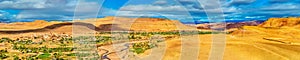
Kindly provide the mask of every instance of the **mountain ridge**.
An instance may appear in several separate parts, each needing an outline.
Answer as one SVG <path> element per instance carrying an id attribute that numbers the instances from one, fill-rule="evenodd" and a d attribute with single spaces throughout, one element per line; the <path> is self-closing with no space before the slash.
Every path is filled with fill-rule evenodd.
<path id="1" fill-rule="evenodd" d="M 66 29 L 64 30 L 59 30 L 61 31 L 68 32 L 72 32 L 74 28 L 73 29 L 74 25 L 78 26 L 76 25 L 84 26 L 90 29 L 90 30 L 101 31 L 112 31 L 116 30 L 116 31 L 120 30 L 125 31 L 171 31 L 189 29 L 196 29 L 195 27 L 187 26 L 183 24 L 178 21 L 165 19 L 155 18 L 134 18 L 116 17 L 107 17 L 103 18 L 94 18 L 83 20 L 75 20 L 71 22 L 49 22 L 42 20 L 37 20 L 33 22 L 19 22 L 4 24 L 0 24 L 3 26 L 0 26 L 0 32 L 8 33 L 12 32 L 16 33 L 21 32 L 30 32 L 43 31 L 54 30 L 58 28 Z"/>

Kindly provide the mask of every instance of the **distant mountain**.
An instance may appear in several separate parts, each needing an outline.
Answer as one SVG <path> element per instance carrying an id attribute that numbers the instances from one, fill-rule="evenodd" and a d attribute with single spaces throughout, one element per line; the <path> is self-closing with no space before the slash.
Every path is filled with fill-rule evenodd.
<path id="1" fill-rule="evenodd" d="M 237 35 L 243 36 L 247 36 L 254 35 L 252 36 L 259 35 L 263 35 L 264 38 L 262 39 L 269 40 L 278 40 L 274 38 L 270 38 L 272 35 L 272 37 L 276 37 L 281 38 L 283 37 L 286 38 L 282 40 L 287 40 L 289 41 L 294 39 L 287 39 L 290 38 L 299 37 L 300 31 L 300 18 L 294 17 L 290 17 L 288 18 L 270 18 L 266 21 L 262 23 L 257 26 L 244 26 L 240 29 L 233 31 L 232 34 Z M 297 41 L 300 39 L 296 39 Z"/>
<path id="2" fill-rule="evenodd" d="M 234 23 L 245 22 L 252 21 L 254 20 L 226 20 L 223 22 L 230 23 Z M 188 23 L 199 24 L 203 24 L 210 23 L 214 23 L 216 22 L 204 21 L 197 21 L 193 22 L 182 22 L 185 24 L 186 23 L 190 24 Z M 255 21 L 264 22 L 266 20 L 255 20 Z"/>
<path id="3" fill-rule="evenodd" d="M 76 20 L 68 22 L 62 22 L 52 21 L 50 22 L 42 20 L 36 20 L 33 22 L 17 22 L 6 24 L 4 23 L 0 24 L 0 33 L 15 33 L 38 32 L 52 32 L 67 33 L 71 33 L 75 31 L 82 31 L 84 32 L 85 30 L 92 31 L 117 31 L 145 31 L 149 32 L 156 31 L 156 32 L 161 31 L 168 31 L 187 30 L 198 30 L 194 27 L 188 26 L 183 24 L 180 22 L 175 20 L 171 20 L 158 18 L 134 18 L 116 17 L 107 17 L 103 18 L 95 18 L 83 20 Z"/>
<path id="4" fill-rule="evenodd" d="M 290 27 L 299 26 L 300 24 L 300 18 L 292 17 L 288 17 L 290 18 L 271 18 L 269 19 L 265 22 L 259 25 L 261 27 Z"/>
<path id="5" fill-rule="evenodd" d="M 234 22 L 220 23 L 210 23 L 198 24 L 197 27 L 199 29 L 215 29 L 222 28 L 220 29 L 224 28 L 226 29 L 237 28 L 241 28 L 243 26 L 256 26 L 262 23 L 264 21 L 247 21 L 243 22 Z"/>

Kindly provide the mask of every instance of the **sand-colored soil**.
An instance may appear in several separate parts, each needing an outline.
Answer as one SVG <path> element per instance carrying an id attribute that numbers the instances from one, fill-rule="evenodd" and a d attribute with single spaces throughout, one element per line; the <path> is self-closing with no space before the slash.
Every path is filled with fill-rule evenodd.
<path id="1" fill-rule="evenodd" d="M 230 34 L 223 35 L 226 37 L 226 46 L 224 52 L 224 57 L 223 55 L 224 60 L 300 60 L 299 55 L 300 57 L 300 30 L 298 22 L 299 18 L 291 18 L 292 20 L 284 18 L 280 19 L 271 19 L 264 23 L 258 26 L 245 26 L 242 28 L 234 31 Z M 207 34 L 203 35 L 182 35 L 175 38 L 170 39 L 164 42 L 159 44 L 159 47 L 146 51 L 144 55 L 151 54 L 155 56 L 149 57 L 153 59 L 163 56 L 161 59 L 166 60 L 178 60 L 183 59 L 189 60 L 194 59 L 205 60 L 209 59 L 211 50 L 212 46 L 212 39 L 213 39 L 211 34 Z M 84 31 L 88 30 L 93 31 L 102 31 L 106 28 L 110 28 L 117 25 L 117 28 L 113 27 L 120 30 L 145 31 L 170 31 L 177 30 L 178 26 L 184 29 L 189 29 L 193 30 L 193 27 L 183 25 L 176 21 L 166 20 L 162 19 L 140 18 L 135 21 L 130 21 L 135 18 L 120 18 L 106 17 L 108 18 L 93 19 L 89 19 L 85 21 L 75 21 L 78 22 L 82 22 L 75 28 L 83 30 L 75 30 L 76 31 Z M 1 24 L 0 29 L 1 35 L 0 37 L 10 37 L 12 38 L 16 36 L 23 36 L 35 34 L 50 33 L 50 32 L 59 33 L 73 33 L 74 26 L 70 25 L 60 25 L 66 22 L 51 22 L 37 21 L 32 23 L 19 23 L 5 24 Z M 186 50 L 182 50 L 182 44 L 187 45 Z M 115 59 L 119 59 L 115 53 L 111 55 Z M 132 24 L 123 24 L 125 23 L 129 23 L 131 22 L 137 22 Z M 54 28 L 51 26 L 59 26 L 60 26 Z M 198 47 L 200 49 L 198 53 L 197 51 Z M 102 48 L 109 47 L 110 46 L 105 46 Z M 185 52 L 185 54 L 181 54 L 181 52 Z M 73 24 L 75 22 L 68 22 Z M 159 52 L 157 53 L 150 53 L 152 52 Z M 111 20 L 115 18 L 115 21 Z M 19 27 L 23 25 L 25 27 Z M 94 28 L 96 30 L 90 30 Z M 219 38 L 218 36 L 213 38 Z M 167 48 L 161 48 L 165 46 Z M 22 31 L 24 32 L 17 32 Z"/>
<path id="2" fill-rule="evenodd" d="M 178 21 L 174 20 L 170 20 L 157 18 L 132 18 L 114 17 L 107 17 L 103 18 L 91 19 L 80 20 L 76 20 L 68 22 L 49 22 L 41 20 L 37 20 L 33 22 L 20 22 L 5 24 L 0 24 L 0 33 L 14 33 L 33 32 L 45 32 L 49 31 L 58 32 L 64 32 L 69 33 L 73 31 L 70 29 L 76 30 L 80 30 L 80 28 L 77 28 L 78 25 L 87 27 L 92 30 L 101 31 L 144 31 L 166 31 L 185 30 L 196 30 L 196 27 L 187 26 L 183 24 Z"/>

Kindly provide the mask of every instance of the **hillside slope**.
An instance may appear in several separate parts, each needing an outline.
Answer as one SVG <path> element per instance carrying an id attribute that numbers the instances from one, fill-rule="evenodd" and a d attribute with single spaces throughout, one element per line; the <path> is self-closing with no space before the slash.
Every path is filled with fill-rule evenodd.
<path id="1" fill-rule="evenodd" d="M 252 56 L 250 60 L 295 60 L 299 60 L 300 58 L 299 58 L 295 56 L 300 56 L 300 37 L 300 28 L 298 28 L 300 24 L 299 25 L 300 19 L 298 18 L 270 18 L 270 19 L 263 23 L 257 26 L 245 26 L 241 29 L 238 30 L 231 33 L 231 37 L 227 39 L 229 40 L 227 41 L 237 41 L 245 43 L 247 43 L 246 45 L 244 44 L 239 45 L 244 47 L 238 47 L 238 45 L 235 46 L 236 48 L 233 50 L 238 50 L 236 54 L 240 53 L 239 54 Z M 265 58 L 267 57 L 273 57 L 271 58 Z M 241 57 L 242 59 L 242 56 L 238 56 Z M 243 57 L 246 58 L 248 57 Z M 247 60 L 249 59 L 244 59 Z"/>
<path id="2" fill-rule="evenodd" d="M 300 18 L 292 17 L 290 18 L 271 18 L 265 22 L 259 25 L 259 27 L 292 27 L 299 26 L 300 22 Z"/>
<path id="3" fill-rule="evenodd" d="M 187 30 L 191 29 L 192 30 L 196 30 L 196 28 L 194 27 L 187 26 L 179 22 L 180 21 L 171 20 L 156 18 L 133 18 L 115 17 L 107 17 L 103 18 L 90 19 L 82 20 L 75 20 L 71 22 L 49 22 L 41 20 L 37 20 L 33 22 L 19 22 L 7 24 L 1 24 L 0 28 L 0 32 L 4 33 L 8 33 L 31 32 L 57 32 L 57 31 L 61 32 L 70 33 L 73 31 L 78 29 L 78 31 L 82 29 L 80 28 L 75 28 L 78 26 L 83 26 L 89 28 L 90 30 L 101 31 L 109 31 L 113 30 L 119 31 L 117 30 L 126 31 L 166 31 L 183 30 Z M 62 29 L 64 30 L 59 30 Z"/>

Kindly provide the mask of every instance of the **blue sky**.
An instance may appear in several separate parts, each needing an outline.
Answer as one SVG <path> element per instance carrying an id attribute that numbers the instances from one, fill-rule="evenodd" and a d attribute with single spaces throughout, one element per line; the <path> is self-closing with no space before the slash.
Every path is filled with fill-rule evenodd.
<path id="1" fill-rule="evenodd" d="M 208 2 L 205 3 L 201 2 L 206 0 L 199 0 L 199 1 L 195 0 L 0 0 L 0 22 L 12 22 L 23 21 L 46 20 L 72 20 L 74 17 L 74 12 L 78 18 L 79 17 L 83 19 L 86 18 L 96 18 L 95 14 L 97 14 L 97 17 L 112 16 L 140 17 L 142 16 L 151 17 L 163 17 L 175 20 L 179 20 L 183 22 L 205 22 L 209 21 L 207 17 L 207 12 L 212 13 L 219 12 L 218 8 L 212 7 L 218 5 L 223 13 L 222 16 L 224 16 L 226 21 L 237 21 L 260 20 L 265 20 L 271 17 L 277 17 L 300 16 L 300 0 L 219 0 L 220 4 L 209 3 L 214 0 L 207 0 Z M 205 4 L 209 7 L 202 7 L 203 4 Z M 101 5 L 100 10 L 98 9 Z"/>

